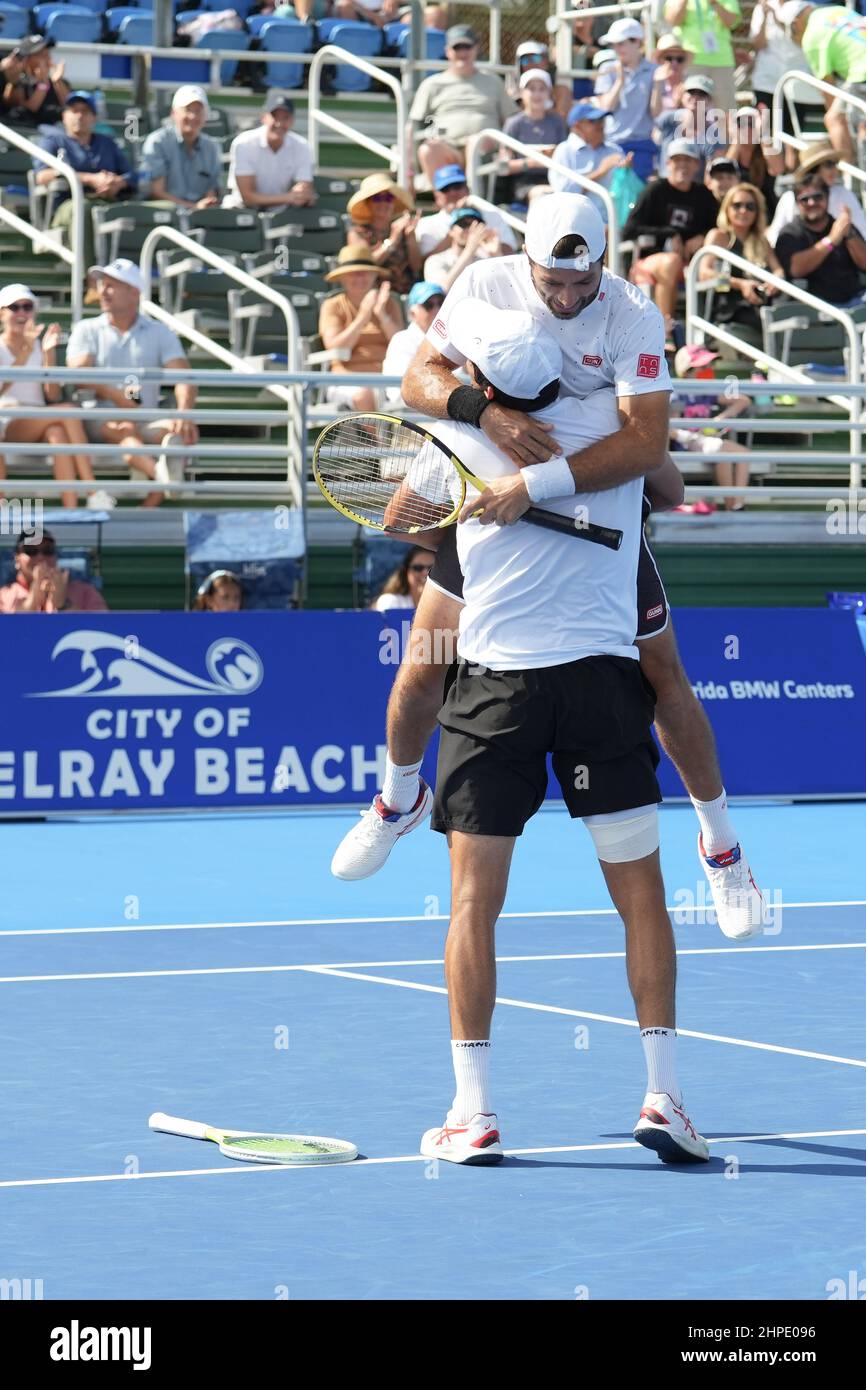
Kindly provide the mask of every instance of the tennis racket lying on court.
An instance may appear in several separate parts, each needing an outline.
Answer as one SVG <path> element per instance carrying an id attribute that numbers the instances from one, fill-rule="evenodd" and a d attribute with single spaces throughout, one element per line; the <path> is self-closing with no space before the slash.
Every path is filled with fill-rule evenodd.
<path id="1" fill-rule="evenodd" d="M 469 471 L 460 460 L 425 427 L 382 413 L 357 413 L 341 417 L 324 428 L 314 448 L 313 467 L 315 480 L 328 502 L 348 518 L 373 529 L 413 534 L 436 529 L 456 522 L 465 500 L 467 484 L 483 491 L 487 484 Z M 519 519 L 618 551 L 624 534 L 619 530 L 531 507 Z"/>
<path id="2" fill-rule="evenodd" d="M 222 1154 L 235 1160 L 284 1165 L 345 1163 L 358 1157 L 357 1147 L 346 1141 L 302 1135 L 276 1134 L 222 1130 L 200 1123 L 156 1112 L 149 1117 L 149 1127 L 153 1130 L 201 1140 L 209 1140 L 218 1144 Z"/>

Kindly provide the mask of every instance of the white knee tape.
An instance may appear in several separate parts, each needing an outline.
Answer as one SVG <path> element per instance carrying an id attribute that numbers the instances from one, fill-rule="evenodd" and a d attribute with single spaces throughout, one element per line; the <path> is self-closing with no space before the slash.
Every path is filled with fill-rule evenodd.
<path id="1" fill-rule="evenodd" d="M 593 839 L 599 861 L 611 863 L 623 863 L 638 860 L 651 854 L 659 848 L 658 807 L 654 804 L 624 811 L 584 817 L 583 821 Z"/>

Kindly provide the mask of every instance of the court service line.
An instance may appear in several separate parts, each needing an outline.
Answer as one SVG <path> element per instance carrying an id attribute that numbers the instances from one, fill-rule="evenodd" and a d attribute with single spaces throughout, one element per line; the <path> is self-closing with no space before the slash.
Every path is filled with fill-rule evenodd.
<path id="1" fill-rule="evenodd" d="M 807 1050 L 691 1030 L 677 1027 L 677 1032 L 681 1036 L 812 1059 L 866 1068 L 866 1060 L 854 1059 Z M 502 1005 L 620 1025 L 635 1028 L 639 1026 L 636 1020 L 497 996 L 495 1002 Z M 311 972 L 335 977 L 359 980 L 446 995 L 448 990 L 441 986 L 428 985 L 391 978 L 359 974 L 329 967 L 307 967 Z"/>
<path id="2" fill-rule="evenodd" d="M 448 922 L 448 914 L 421 914 L 413 915 L 285 919 L 242 920 L 223 922 L 147 924 L 129 924 L 118 926 L 15 929 L 0 930 L 0 937 L 138 933 L 172 931 L 217 930 L 267 927 L 342 926 L 405 923 Z M 501 912 L 500 920 L 571 918 L 618 915 L 614 908 L 605 907 L 593 909 L 526 911 Z M 866 907 L 866 900 L 813 901 L 783 902 L 773 906 L 781 909 L 855 907 Z M 668 905 L 667 912 L 680 915 L 704 913 L 712 908 L 707 904 L 691 906 Z"/>
<path id="3" fill-rule="evenodd" d="M 438 966 L 445 965 L 442 956 L 437 958 L 271 965 L 263 966 L 206 967 L 108 972 L 78 972 L 0 977 L 0 984 L 105 980 L 243 974 L 287 973 L 303 971 L 319 972 L 357 969 Z M 739 946 L 707 948 L 684 948 L 677 951 L 678 956 L 835 950 L 866 949 L 866 942 L 795 944 L 771 946 Z M 519 963 L 617 959 L 625 959 L 625 951 L 512 955 L 496 956 L 497 963 Z"/>
<path id="4" fill-rule="evenodd" d="M 345 1164 L 298 1164 L 294 1165 L 239 1163 L 230 1167 L 212 1167 L 182 1170 L 167 1170 L 28 1179 L 0 1180 L 0 1188 L 18 1188 L 120 1182 L 139 1182 L 147 1180 L 205 1176 L 234 1175 L 275 1172 L 350 1169 L 366 1166 L 428 1162 L 432 1161 L 420 1154 L 373 1158 L 362 1157 Z M 841 1129 L 823 1131 L 789 1132 L 714 1137 L 707 1140 L 709 1145 L 860 1136 L 866 1135 L 866 1129 Z M 641 1147 L 634 1140 L 621 1142 L 538 1147 L 506 1150 L 505 1157 L 518 1157 L 540 1155 L 637 1149 Z"/>

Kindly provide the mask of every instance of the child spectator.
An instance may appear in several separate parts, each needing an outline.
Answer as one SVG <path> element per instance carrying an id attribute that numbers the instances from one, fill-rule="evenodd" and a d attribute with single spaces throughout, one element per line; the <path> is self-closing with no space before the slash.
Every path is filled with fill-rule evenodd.
<path id="1" fill-rule="evenodd" d="M 192 611 L 235 612 L 243 608 L 243 588 L 241 580 L 233 572 L 224 569 L 212 571 L 198 587 Z"/>

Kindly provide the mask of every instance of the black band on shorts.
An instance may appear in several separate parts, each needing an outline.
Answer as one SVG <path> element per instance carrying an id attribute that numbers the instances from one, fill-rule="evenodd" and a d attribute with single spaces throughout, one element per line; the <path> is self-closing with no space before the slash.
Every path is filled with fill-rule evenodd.
<path id="1" fill-rule="evenodd" d="M 436 553 L 436 559 L 428 577 L 435 587 L 462 603 L 463 599 L 463 575 L 459 560 L 457 546 L 457 528 L 455 524 L 444 529 L 442 538 Z"/>

